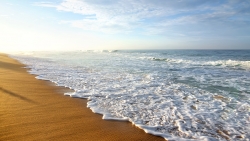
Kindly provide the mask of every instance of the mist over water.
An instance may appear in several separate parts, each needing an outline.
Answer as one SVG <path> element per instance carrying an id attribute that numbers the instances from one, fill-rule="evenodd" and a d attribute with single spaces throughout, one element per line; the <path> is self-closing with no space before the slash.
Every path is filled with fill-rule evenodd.
<path id="1" fill-rule="evenodd" d="M 74 97 L 85 98 L 89 99 L 88 106 L 93 112 L 103 114 L 103 119 L 128 120 L 148 133 L 159 135 L 167 139 L 186 140 L 250 140 L 250 50 L 245 50 L 241 51 L 233 50 L 147 50 L 130 51 L 83 51 L 61 52 L 33 52 L 30 54 L 16 54 L 10 56 L 17 59 L 31 68 L 30 73 L 38 75 L 38 79 L 50 80 L 60 86 L 64 86 L 75 90 L 75 92 L 65 94 Z"/>

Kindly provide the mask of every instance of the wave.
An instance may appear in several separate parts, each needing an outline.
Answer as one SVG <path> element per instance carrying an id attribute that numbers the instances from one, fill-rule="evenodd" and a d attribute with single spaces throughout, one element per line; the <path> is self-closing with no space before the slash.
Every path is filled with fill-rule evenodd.
<path id="1" fill-rule="evenodd" d="M 81 52 L 95 53 L 101 52 L 99 53 L 106 52 L 107 53 L 118 52 L 118 50 L 81 50 Z"/>
<path id="2" fill-rule="evenodd" d="M 165 58 L 152 58 L 153 61 L 169 61 L 171 59 Z"/>
<path id="3" fill-rule="evenodd" d="M 177 72 L 183 67 L 193 65 L 203 65 L 221 67 L 225 64 L 227 65 L 236 63 L 229 60 L 225 62 L 199 60 L 165 58 L 143 57 L 151 61 L 138 60 L 137 56 L 133 58 L 136 54 L 127 57 L 113 55 L 106 53 L 96 53 L 101 56 L 105 55 L 106 60 L 113 63 L 108 64 L 117 66 L 120 62 L 118 58 L 123 61 L 122 67 L 122 71 L 113 71 L 112 66 L 108 71 L 96 68 L 101 65 L 108 66 L 104 59 L 97 63 L 91 63 L 92 68 L 85 64 L 75 66 L 76 59 L 72 60 L 68 66 L 65 62 L 61 62 L 61 58 L 67 58 L 61 55 L 60 61 L 50 62 L 46 59 L 42 59 L 15 57 L 19 60 L 31 68 L 30 72 L 39 76 L 38 79 L 50 80 L 60 86 L 68 87 L 76 91 L 75 92 L 65 94 L 73 97 L 88 98 L 88 106 L 93 112 L 103 114 L 103 119 L 127 120 L 131 122 L 148 133 L 161 136 L 169 140 L 224 140 L 229 139 L 236 140 L 240 138 L 246 139 L 250 138 L 250 118 L 249 120 L 250 105 L 248 102 L 250 98 L 248 94 L 240 101 L 226 93 L 222 93 L 210 92 L 204 89 L 172 81 L 172 79 L 176 77 L 175 73 L 185 76 L 190 76 L 182 72 Z M 133 66 L 140 68 L 145 68 L 143 74 L 130 73 L 124 69 L 126 65 Z M 160 70 L 151 66 L 152 61 L 159 61 L 154 63 L 172 63 L 174 67 L 165 66 Z M 165 71 L 165 69 L 172 69 L 173 74 L 167 75 L 156 72 L 158 71 Z M 81 57 L 92 56 L 97 57 L 97 55 L 89 54 L 76 56 L 72 54 L 69 56 L 79 57 L 78 60 L 85 60 Z M 233 77 L 244 83 L 244 79 Z M 217 77 L 211 77 L 215 82 Z M 250 82 L 246 76 L 246 82 Z M 220 83 L 216 83 L 220 86 L 224 86 Z M 195 76 L 200 77 L 196 72 Z M 245 89 L 249 92 L 249 87 Z M 89 68 L 93 71 L 88 71 Z M 224 80 L 220 78 L 220 81 Z"/>
<path id="4" fill-rule="evenodd" d="M 250 61 L 245 61 L 229 60 L 220 60 L 216 61 L 209 61 L 204 64 L 207 65 L 218 66 L 231 67 L 241 67 L 246 69 L 250 69 Z"/>
<path id="5" fill-rule="evenodd" d="M 163 58 L 147 57 L 147 59 L 154 61 L 159 61 L 172 63 L 177 64 L 185 64 L 199 66 L 212 66 L 223 67 L 240 68 L 249 70 L 250 68 L 250 61 L 246 61 L 232 60 L 220 60 L 212 61 L 208 61 L 198 60 L 200 61 L 194 60 L 177 59 Z M 143 58 L 142 56 L 141 58 Z"/>

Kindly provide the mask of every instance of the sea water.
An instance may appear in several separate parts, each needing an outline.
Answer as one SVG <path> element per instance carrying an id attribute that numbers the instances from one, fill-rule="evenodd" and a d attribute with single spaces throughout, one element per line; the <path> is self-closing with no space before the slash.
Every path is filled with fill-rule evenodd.
<path id="1" fill-rule="evenodd" d="M 53 82 L 60 86 L 65 86 L 75 91 L 72 93 L 64 93 L 72 97 L 88 98 L 88 107 L 95 113 L 103 114 L 103 119 L 112 120 L 128 120 L 146 132 L 163 137 L 170 140 L 250 140 L 250 50 L 151 50 L 146 50 L 92 51 L 88 51 L 48 52 L 39 52 L 21 53 L 10 55 L 14 58 L 27 65 L 31 74 L 36 74 L 38 79 L 48 80 Z"/>

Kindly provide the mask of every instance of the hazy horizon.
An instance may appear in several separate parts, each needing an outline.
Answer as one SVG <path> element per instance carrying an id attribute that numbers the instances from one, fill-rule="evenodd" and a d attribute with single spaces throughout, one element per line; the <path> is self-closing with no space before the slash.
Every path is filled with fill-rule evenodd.
<path id="1" fill-rule="evenodd" d="M 26 51 L 49 50 L 129 50 L 133 49 L 138 50 L 165 49 L 217 49 L 221 50 L 250 49 L 250 1 L 228 0 L 217 1 L 213 0 L 209 1 L 192 0 L 186 1 L 138 0 L 139 1 L 127 0 L 121 0 L 117 1 L 111 0 L 58 0 L 51 2 L 40 0 L 19 1 L 13 0 L 2 0 L 0 3 L 0 28 L 1 32 L 0 51 Z"/>

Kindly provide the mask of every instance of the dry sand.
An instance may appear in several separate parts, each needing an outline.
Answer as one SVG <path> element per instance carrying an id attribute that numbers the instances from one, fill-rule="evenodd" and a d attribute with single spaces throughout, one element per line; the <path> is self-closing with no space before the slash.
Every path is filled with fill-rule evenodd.
<path id="1" fill-rule="evenodd" d="M 0 141 L 7 141 L 11 140 L 16 141 L 27 140 L 58 140 L 62 141 L 67 140 L 80 140 L 95 141 L 99 140 L 103 141 L 105 140 L 109 141 L 114 140 L 144 140 L 150 141 L 159 140 L 164 141 L 163 138 L 147 134 L 142 130 L 136 127 L 129 122 L 111 121 L 102 120 L 102 115 L 92 113 L 92 111 L 86 107 L 87 100 L 81 99 L 71 98 L 63 95 L 62 91 L 66 91 L 68 89 L 50 85 L 49 82 L 35 79 L 35 76 L 27 73 L 27 69 L 23 68 L 24 66 L 15 60 L 8 57 L 4 54 L 0 54 Z"/>

